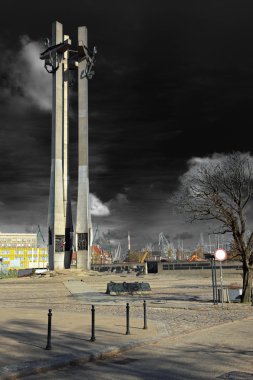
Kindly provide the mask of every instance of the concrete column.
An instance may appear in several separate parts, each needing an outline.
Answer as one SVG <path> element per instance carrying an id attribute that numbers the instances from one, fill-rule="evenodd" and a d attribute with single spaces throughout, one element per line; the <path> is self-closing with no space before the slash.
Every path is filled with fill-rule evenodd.
<path id="1" fill-rule="evenodd" d="M 86 60 L 82 60 L 78 66 L 78 192 L 77 205 L 76 228 L 76 238 L 77 260 L 77 268 L 88 270 L 90 265 L 89 254 L 89 190 L 88 167 L 88 81 L 85 75 L 86 64 Z M 87 28 L 83 26 L 78 28 L 78 46 L 87 46 Z"/>
<path id="2" fill-rule="evenodd" d="M 69 80 L 68 63 L 69 53 L 67 49 L 63 56 L 63 76 L 64 80 L 63 85 L 63 198 L 64 206 L 65 228 L 65 258 L 64 262 L 65 268 L 70 268 L 71 257 L 73 225 L 72 220 L 71 198 L 70 189 L 69 164 Z M 64 41 L 70 37 L 64 34 Z"/>
<path id="3" fill-rule="evenodd" d="M 62 137 L 63 115 L 63 64 L 62 55 L 58 54 L 59 67 L 53 74 L 52 103 L 52 136 L 51 159 L 51 174 L 50 185 L 49 208 L 48 218 L 49 232 L 49 269 L 63 269 L 64 267 L 65 226 L 64 207 L 63 198 L 63 173 L 62 150 Z M 63 42 L 63 25 L 57 21 L 52 24 L 52 46 Z"/>

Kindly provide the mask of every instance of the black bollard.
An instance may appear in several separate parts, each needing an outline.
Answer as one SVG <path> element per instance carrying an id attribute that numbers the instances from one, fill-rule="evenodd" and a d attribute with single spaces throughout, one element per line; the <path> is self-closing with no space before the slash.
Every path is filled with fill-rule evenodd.
<path id="1" fill-rule="evenodd" d="M 47 339 L 47 343 L 46 350 L 50 350 L 52 349 L 51 342 L 51 327 L 52 315 L 52 311 L 53 310 L 49 309 L 48 316 L 48 328 Z"/>
<path id="2" fill-rule="evenodd" d="M 143 304 L 144 316 L 144 325 L 143 329 L 147 329 L 147 313 L 146 306 L 146 302 L 145 299 Z"/>
<path id="3" fill-rule="evenodd" d="M 91 337 L 90 341 L 93 342 L 96 340 L 95 335 L 95 309 L 94 305 L 92 305 L 91 312 L 91 320 L 92 324 L 91 329 Z"/>
<path id="4" fill-rule="evenodd" d="M 214 273 L 215 289 L 215 304 L 218 305 L 218 292 L 217 281 L 217 277 L 216 264 L 216 260 L 214 257 Z"/>
<path id="5" fill-rule="evenodd" d="M 129 313 L 130 307 L 128 302 L 126 305 L 126 335 L 130 335 L 129 322 Z"/>
<path id="6" fill-rule="evenodd" d="M 217 283 L 216 266 L 216 262 L 215 258 L 212 258 L 211 261 L 212 278 L 213 296 L 213 303 L 214 305 L 218 305 L 218 292 Z"/>
<path id="7" fill-rule="evenodd" d="M 211 259 L 211 267 L 212 277 L 212 281 L 213 297 L 213 302 L 214 306 L 216 304 L 215 295 L 215 288 L 214 273 L 214 268 L 213 259 Z"/>

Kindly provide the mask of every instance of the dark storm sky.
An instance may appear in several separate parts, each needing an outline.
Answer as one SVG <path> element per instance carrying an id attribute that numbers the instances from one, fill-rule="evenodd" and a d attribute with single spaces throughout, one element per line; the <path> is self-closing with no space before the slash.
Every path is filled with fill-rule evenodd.
<path id="1" fill-rule="evenodd" d="M 169 194 L 177 188 L 179 177 L 188 170 L 191 157 L 204 158 L 215 153 L 226 153 L 235 150 L 251 153 L 252 147 L 251 133 L 253 121 L 252 105 L 253 101 L 253 42 L 252 1 L 241 1 L 139 0 L 92 0 L 72 1 L 71 6 L 59 1 L 46 1 L 40 3 L 27 1 L 20 2 L 8 1 L 2 5 L 0 20 L 0 45 L 1 49 L 0 66 L 0 148 L 1 152 L 0 231 L 32 231 L 39 223 L 46 232 L 50 163 L 51 114 L 50 109 L 50 77 L 44 70 L 39 55 L 43 40 L 51 34 L 51 23 L 56 19 L 64 24 L 64 32 L 70 35 L 74 43 L 77 38 L 77 26 L 84 25 L 88 27 L 89 46 L 97 45 L 98 51 L 95 76 L 89 83 L 90 191 L 100 200 L 96 214 L 103 213 L 103 207 L 110 211 L 109 215 L 93 216 L 93 223 L 114 242 L 126 243 L 127 231 L 131 232 L 133 248 L 141 248 L 147 243 L 157 241 L 159 232 L 163 232 L 171 239 L 184 238 L 184 245 L 189 246 L 198 240 L 201 227 L 188 225 L 183 218 L 176 215 L 168 201 Z M 75 86 L 72 90 L 71 143 L 71 166 L 73 202 L 75 208 L 77 150 L 76 141 Z"/>

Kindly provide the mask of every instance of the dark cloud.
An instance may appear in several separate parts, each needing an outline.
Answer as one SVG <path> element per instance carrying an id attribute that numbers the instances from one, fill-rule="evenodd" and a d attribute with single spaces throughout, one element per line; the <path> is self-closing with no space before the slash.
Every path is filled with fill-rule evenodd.
<path id="1" fill-rule="evenodd" d="M 1 87 L 0 108 L 1 126 L 0 130 L 1 172 L 0 205 L 1 210 L 0 225 L 1 230 L 15 229 L 24 230 L 40 223 L 46 229 L 50 165 L 50 142 L 51 130 L 50 107 L 50 76 L 43 69 L 39 54 L 44 38 L 51 35 L 51 23 L 55 20 L 61 21 L 74 42 L 77 37 L 77 25 L 88 25 L 89 46 L 97 45 L 98 51 L 95 76 L 89 84 L 89 136 L 90 184 L 91 192 L 101 201 L 100 206 L 110 207 L 110 216 L 93 216 L 94 224 L 99 224 L 104 234 L 110 234 L 112 240 L 126 242 L 127 232 L 131 232 L 133 245 L 140 248 L 147 243 L 157 241 L 160 231 L 169 237 L 181 238 L 194 245 L 199 238 L 200 228 L 187 224 L 182 216 L 176 215 L 174 209 L 167 201 L 168 195 L 177 188 L 180 175 L 188 170 L 187 161 L 192 157 L 204 157 L 213 153 L 228 152 L 232 150 L 252 151 L 250 133 L 253 121 L 252 109 L 253 97 L 253 54 L 250 48 L 253 35 L 251 15 L 253 10 L 253 3 L 245 0 L 240 8 L 237 1 L 216 0 L 201 2 L 184 0 L 155 3 L 151 0 L 121 1 L 78 0 L 71 6 L 58 1 L 52 2 L 45 0 L 41 5 L 30 1 L 15 4 L 15 18 L 11 1 L 2 6 L 0 20 L 1 39 L 0 80 Z M 70 145 L 73 206 L 76 199 L 77 155 L 76 84 L 71 90 L 71 118 Z"/>
<path id="2" fill-rule="evenodd" d="M 187 232 L 181 232 L 181 233 L 176 235 L 176 236 L 173 237 L 174 240 L 180 239 L 181 240 L 186 240 L 193 239 L 194 237 L 194 235 Z"/>

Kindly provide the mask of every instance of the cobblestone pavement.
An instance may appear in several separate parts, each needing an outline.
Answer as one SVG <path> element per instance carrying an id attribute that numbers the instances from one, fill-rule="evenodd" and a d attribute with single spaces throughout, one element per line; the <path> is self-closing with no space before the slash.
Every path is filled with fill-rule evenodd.
<path id="1" fill-rule="evenodd" d="M 55 311 L 68 311 L 80 313 L 89 310 L 91 303 L 95 305 L 97 314 L 125 316 L 125 302 L 130 303 L 132 317 L 143 318 L 143 300 L 147 300 L 148 310 L 148 319 L 156 321 L 159 325 L 161 335 L 165 334 L 171 336 L 189 332 L 193 330 L 250 317 L 252 313 L 252 306 L 234 303 L 219 305 L 212 305 L 212 288 L 210 284 L 210 274 L 201 273 L 196 276 L 187 273 L 166 275 L 148 275 L 138 278 L 132 274 L 128 275 L 85 273 L 78 271 L 62 271 L 51 277 L 47 275 L 28 278 L 0 280 L 0 302 L 2 308 L 12 308 L 47 309 L 51 308 Z M 145 294 L 130 296 L 111 296 L 105 294 L 106 284 L 111 281 L 118 282 L 149 282 L 152 290 L 149 294 Z M 241 279 L 239 273 L 229 275 L 227 283 L 240 283 Z M 75 292 L 71 292 L 71 286 L 75 285 Z"/>

